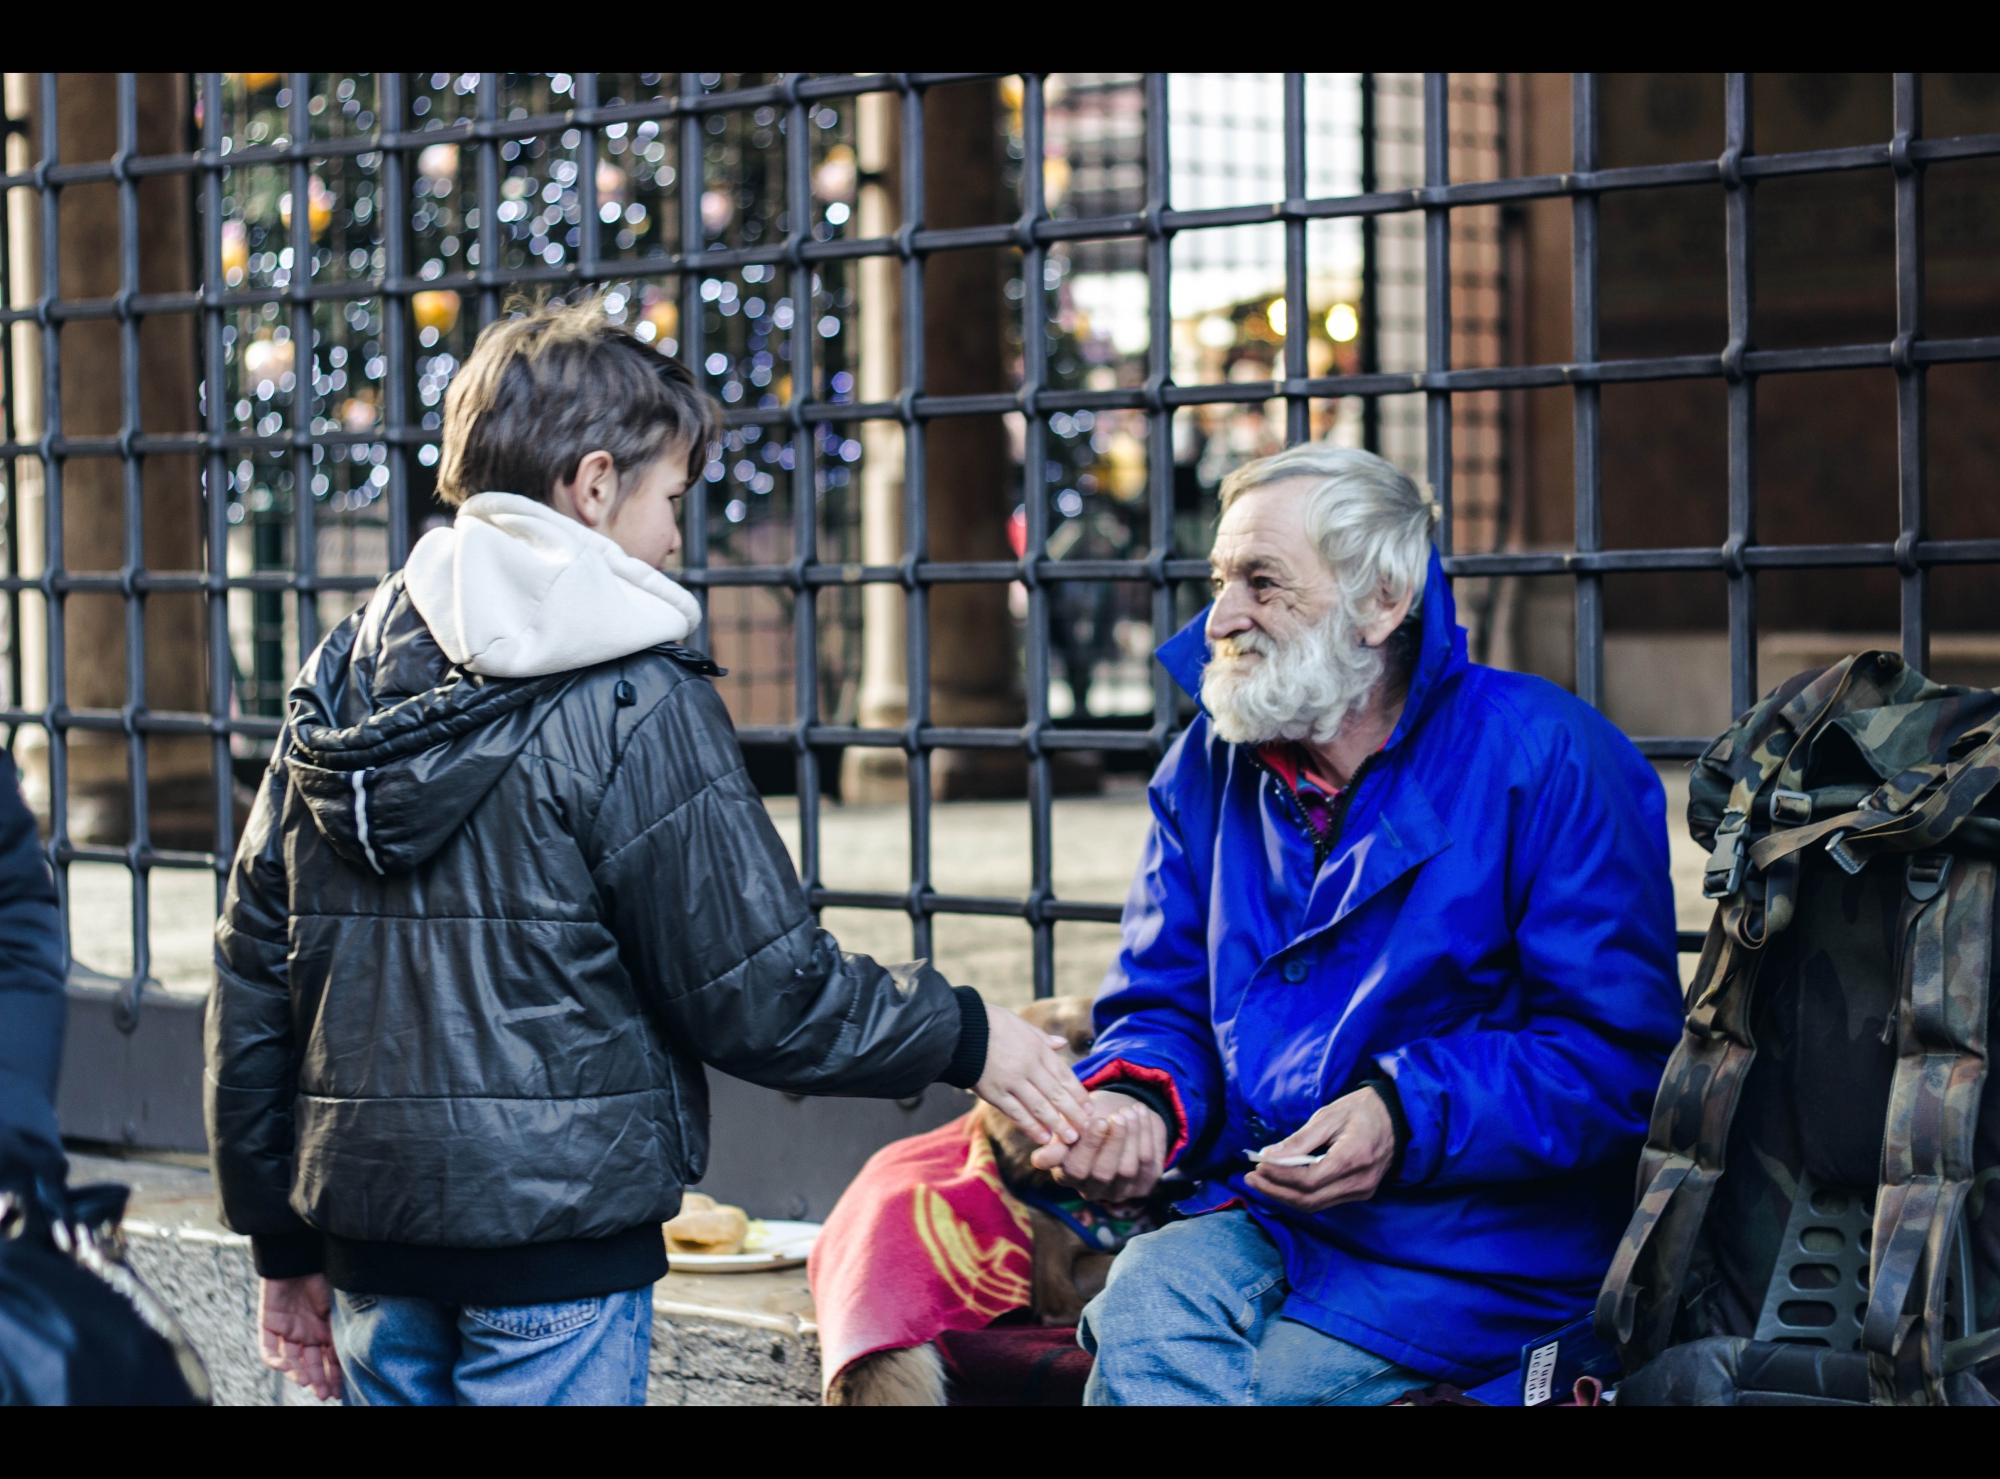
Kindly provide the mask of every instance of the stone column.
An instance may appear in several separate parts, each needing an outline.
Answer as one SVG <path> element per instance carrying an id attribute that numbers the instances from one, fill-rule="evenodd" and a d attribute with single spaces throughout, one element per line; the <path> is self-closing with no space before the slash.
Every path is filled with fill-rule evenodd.
<path id="1" fill-rule="evenodd" d="M 125 564 L 124 466 L 118 457 L 67 458 L 62 468 L 64 561 L 69 571 L 116 572 Z M 68 437 L 117 436 L 122 424 L 121 326 L 111 319 L 66 323 L 61 340 L 61 428 Z M 213 844 L 211 748 L 203 736 L 155 736 L 147 742 L 152 840 L 164 847 L 204 849 Z M 151 710 L 204 711 L 208 704 L 202 597 L 177 592 L 146 597 L 146 705 Z M 142 466 L 143 557 L 150 571 L 198 571 L 203 567 L 200 457 L 179 454 L 146 458 Z M 65 300 L 113 298 L 119 291 L 119 187 L 96 183 L 64 187 L 59 197 L 60 291 Z M 121 596 L 73 595 L 66 602 L 65 670 L 70 708 L 118 709 L 126 702 L 126 614 Z M 196 324 L 191 313 L 146 319 L 138 335 L 141 428 L 149 434 L 198 430 Z M 188 292 L 196 283 L 191 180 L 184 174 L 143 179 L 137 194 L 141 294 Z M 130 794 L 125 742 L 120 735 L 70 732 L 70 836 L 79 841 L 123 843 L 130 832 Z M 116 78 L 109 74 L 64 74 L 57 86 L 58 149 L 62 163 L 107 160 L 118 150 Z M 137 152 L 144 157 L 187 149 L 188 103 L 186 74 L 139 74 Z M 20 537 L 39 567 L 43 533 L 41 486 L 32 505 L 23 498 Z M 40 352 L 17 372 L 40 379 Z M 35 237 L 15 236 L 16 250 L 30 249 Z M 40 666 L 45 645 L 23 654 Z M 31 97 L 38 140 L 40 99 Z"/>
<path id="2" fill-rule="evenodd" d="M 908 722 L 905 653 L 905 595 L 896 585 L 869 585 L 863 590 L 863 665 L 858 718 L 862 727 L 897 728 Z M 893 401 L 901 391 L 901 266 L 893 257 L 869 257 L 861 261 L 857 287 L 859 354 L 856 394 L 864 402 Z M 867 94 L 858 100 L 856 139 L 860 172 L 855 229 L 862 238 L 890 236 L 899 228 L 901 195 L 899 95 Z M 873 420 L 862 426 L 862 559 L 869 565 L 894 565 L 903 559 L 904 435 L 899 423 Z M 843 758 L 842 796 L 849 801 L 900 800 L 906 788 L 906 761 L 899 752 L 851 747 Z"/>
<path id="3" fill-rule="evenodd" d="M 1003 584 L 935 586 L 930 595 L 931 719 L 941 726 L 1018 726 L 1026 716 L 1016 671 L 1014 629 Z M 1011 560 L 1005 531 L 1014 481 L 1004 429 L 997 416 L 932 420 L 925 441 L 931 558 L 942 561 Z M 1006 389 L 1001 254 L 994 250 L 939 253 L 926 262 L 925 325 L 926 391 L 938 395 L 985 393 Z M 925 224 L 938 229 L 995 223 L 1008 217 L 1002 184 L 997 87 L 985 82 L 933 88 L 925 98 Z M 895 726 L 907 721 L 907 694 L 903 684 L 903 596 L 893 588 L 871 589 L 865 610 L 862 724 Z M 900 385 L 898 266 L 878 258 L 865 263 L 861 281 L 861 392 L 865 399 L 891 399 Z M 860 112 L 861 234 L 888 234 L 900 225 L 896 98 L 866 98 Z M 863 511 L 864 558 L 871 564 L 901 560 L 902 450 L 900 428 L 885 423 L 867 429 Z M 1024 794 L 1026 770 L 1022 754 L 996 751 L 940 751 L 932 764 L 933 794 L 941 799 Z M 855 800 L 887 800 L 904 794 L 902 757 L 878 751 L 850 753 L 844 768 L 844 794 Z"/>
<path id="4" fill-rule="evenodd" d="M 9 191 L 6 204 L 10 254 L 7 302 L 10 307 L 31 307 L 39 296 L 38 210 L 32 190 Z M 14 363 L 14 431 L 24 443 L 40 437 L 42 425 L 41 339 L 38 325 L 28 320 L 8 326 Z M 46 623 L 40 598 L 23 594 L 18 603 L 19 625 L 5 634 L 22 658 L 20 692 L 9 694 L 9 703 L 40 710 L 47 702 Z M 45 568 L 42 531 L 43 475 L 39 459 L 25 456 L 14 459 L 18 572 L 32 578 Z M 39 816 L 47 815 L 47 771 L 45 747 L 40 730 L 28 729 L 19 736 L 16 747 L 28 799 Z M 34 107 L 35 75 L 30 73 L 7 73 L 5 80 L 6 117 L 30 118 Z M 17 132 L 6 137 L 5 172 L 17 175 L 31 172 L 38 158 L 31 136 Z"/>

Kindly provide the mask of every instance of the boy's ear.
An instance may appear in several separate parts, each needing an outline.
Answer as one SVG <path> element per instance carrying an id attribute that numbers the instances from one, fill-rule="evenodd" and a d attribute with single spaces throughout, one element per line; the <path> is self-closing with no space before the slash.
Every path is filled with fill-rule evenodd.
<path id="1" fill-rule="evenodd" d="M 593 529 L 601 529 L 616 502 L 619 481 L 614 461 L 608 451 L 598 449 L 590 452 L 580 459 L 575 475 L 555 488 L 552 502 L 557 509 Z"/>

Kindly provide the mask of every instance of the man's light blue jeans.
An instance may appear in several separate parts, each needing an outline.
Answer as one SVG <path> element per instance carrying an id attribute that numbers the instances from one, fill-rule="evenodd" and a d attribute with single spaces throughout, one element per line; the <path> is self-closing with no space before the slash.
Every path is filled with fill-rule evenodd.
<path id="1" fill-rule="evenodd" d="M 1114 1262 L 1106 1286 L 1082 1313 L 1078 1340 L 1096 1359 L 1085 1393 L 1086 1405 L 1379 1405 L 1430 1383 L 1429 1377 L 1280 1315 L 1287 1293 L 1279 1251 L 1246 1211 L 1234 1210 L 1188 1219 L 1134 1239 Z"/>
<path id="2" fill-rule="evenodd" d="M 419 1297 L 336 1294 L 332 1315 L 334 1344 L 341 1366 L 345 1405 L 485 1406 L 644 1405 L 652 1330 L 651 1287 L 598 1297 L 521 1307 L 454 1305 Z"/>

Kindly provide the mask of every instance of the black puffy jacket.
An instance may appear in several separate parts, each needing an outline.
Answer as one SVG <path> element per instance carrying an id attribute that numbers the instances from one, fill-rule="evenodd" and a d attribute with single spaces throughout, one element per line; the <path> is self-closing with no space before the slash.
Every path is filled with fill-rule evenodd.
<path id="1" fill-rule="evenodd" d="M 574 673 L 510 681 L 479 678 L 448 662 L 395 577 L 319 647 L 290 695 L 286 730 L 246 828 L 217 930 L 216 980 L 207 1018 L 207 1121 L 225 1221 L 253 1237 L 260 1271 L 271 1278 L 325 1269 L 338 1288 L 485 1303 L 523 1304 L 637 1287 L 665 1273 L 660 1226 L 703 1172 L 707 1146 L 705 1063 L 766 1086 L 815 1094 L 905 1096 L 938 1079 L 969 1086 L 984 1065 L 985 1019 L 976 997 L 922 965 L 891 968 L 842 952 L 810 915 L 788 858 L 749 779 L 705 658 L 661 647 Z"/>

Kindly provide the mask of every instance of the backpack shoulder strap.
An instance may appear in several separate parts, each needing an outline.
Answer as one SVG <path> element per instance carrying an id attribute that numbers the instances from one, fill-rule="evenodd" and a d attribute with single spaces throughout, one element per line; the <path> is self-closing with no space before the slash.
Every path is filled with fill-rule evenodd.
<path id="1" fill-rule="evenodd" d="M 1996 868 L 1992 861 L 1940 853 L 1911 855 L 1900 925 L 1900 984 L 1897 1025 L 1899 1057 L 1891 1088 L 1871 1246 L 1871 1292 L 1862 1334 L 1876 1403 L 1943 1406 L 1945 1377 L 1964 1357 L 1945 1345 L 1945 1297 L 1957 1233 L 1974 1175 L 1974 1140 L 1988 1064 L 1989 985 L 1993 966 Z"/>
<path id="2" fill-rule="evenodd" d="M 1638 1170 L 1638 1204 L 1600 1290 L 1593 1323 L 1599 1338 L 1617 1349 L 1627 1371 L 1634 1370 L 1669 1344 L 1689 1263 L 1711 1197 L 1724 1172 L 1730 1125 L 1756 1052 L 1748 1021 L 1748 1006 L 1762 952 L 1744 948 L 1725 929 L 1719 908 L 1706 938 L 1682 1038 L 1670 1058 L 1654 1102 L 1647 1141 Z"/>

